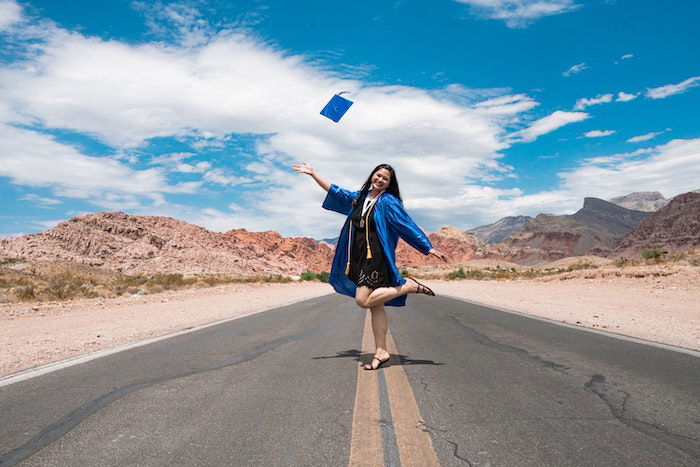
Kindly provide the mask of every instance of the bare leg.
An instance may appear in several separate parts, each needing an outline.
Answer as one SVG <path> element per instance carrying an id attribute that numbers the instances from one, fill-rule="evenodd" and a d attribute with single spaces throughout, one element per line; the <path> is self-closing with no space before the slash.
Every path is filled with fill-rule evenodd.
<path id="1" fill-rule="evenodd" d="M 380 363 L 389 359 L 390 355 L 387 349 L 386 340 L 386 336 L 388 329 L 388 320 L 382 303 L 372 307 L 367 306 L 368 297 L 375 291 L 365 286 L 361 286 L 356 288 L 356 304 L 362 308 L 370 308 L 371 314 L 371 321 L 375 343 L 375 352 L 374 357 L 380 361 L 374 360 L 369 364 L 364 365 L 366 369 L 376 369 Z"/>
<path id="2" fill-rule="evenodd" d="M 365 301 L 366 306 L 370 308 L 380 305 L 382 305 L 388 301 L 399 296 L 417 292 L 418 286 L 414 281 L 409 280 L 401 286 L 389 287 L 383 287 L 375 289 L 371 292 Z"/>
<path id="3" fill-rule="evenodd" d="M 375 348 L 376 348 L 374 357 L 382 362 L 389 359 L 390 355 L 387 349 L 386 338 L 388 327 L 388 322 L 385 310 L 383 305 L 378 305 L 378 306 L 370 308 L 372 321 L 372 326 L 375 342 Z M 376 369 L 378 364 L 373 365 L 369 364 L 371 369 Z"/>

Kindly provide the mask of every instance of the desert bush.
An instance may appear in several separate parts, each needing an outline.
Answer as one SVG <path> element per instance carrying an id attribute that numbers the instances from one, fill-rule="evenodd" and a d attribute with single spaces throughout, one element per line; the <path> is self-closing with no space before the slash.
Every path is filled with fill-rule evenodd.
<path id="1" fill-rule="evenodd" d="M 10 264 L 15 264 L 15 263 L 23 261 L 23 258 L 5 258 L 0 260 L 0 266 L 2 266 Z"/>
<path id="2" fill-rule="evenodd" d="M 186 279 L 180 274 L 163 274 L 159 273 L 157 274 L 153 274 L 148 280 L 145 285 L 151 287 L 159 286 L 167 290 L 185 287 L 194 283 L 198 279 L 192 278 Z"/>
<path id="3" fill-rule="evenodd" d="M 13 291 L 20 300 L 27 301 L 32 300 L 36 298 L 36 290 L 33 284 L 22 286 L 18 286 L 13 289 Z"/>
<path id="4" fill-rule="evenodd" d="M 647 260 L 660 258 L 663 254 L 661 251 L 655 248 L 649 248 L 651 249 L 646 249 L 642 251 L 642 257 Z"/>
<path id="5" fill-rule="evenodd" d="M 470 279 L 481 279 L 484 277 L 484 273 L 479 269 L 472 269 L 474 270 L 469 270 L 467 273 L 467 278 Z"/>
<path id="6" fill-rule="evenodd" d="M 577 270 L 592 269 L 597 269 L 598 267 L 597 265 L 590 263 L 575 263 L 567 268 L 566 271 L 569 272 Z"/>
<path id="7" fill-rule="evenodd" d="M 467 277 L 462 267 L 457 270 L 449 273 L 445 275 L 445 279 L 449 280 L 466 279 Z"/>
<path id="8" fill-rule="evenodd" d="M 307 272 L 303 272 L 300 277 L 301 281 L 308 281 L 315 280 L 316 278 L 316 273 L 309 271 L 305 271 Z"/>
<path id="9" fill-rule="evenodd" d="M 83 282 L 81 278 L 68 274 L 62 274 L 50 279 L 47 286 L 44 288 L 43 292 L 48 298 L 58 300 L 64 300 L 72 298 L 79 294 Z"/>
<path id="10" fill-rule="evenodd" d="M 304 281 L 317 280 L 323 282 L 328 282 L 330 276 L 330 272 L 320 272 L 316 273 L 314 272 L 308 271 L 301 274 L 301 280 Z"/>

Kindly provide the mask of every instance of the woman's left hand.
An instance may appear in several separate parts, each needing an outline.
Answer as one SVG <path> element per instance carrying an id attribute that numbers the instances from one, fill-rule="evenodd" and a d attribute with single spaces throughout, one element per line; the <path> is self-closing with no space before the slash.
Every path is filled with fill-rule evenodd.
<path id="1" fill-rule="evenodd" d="M 432 255 L 445 262 L 447 262 L 447 256 L 441 252 L 435 249 L 431 249 L 428 254 L 431 255 Z"/>

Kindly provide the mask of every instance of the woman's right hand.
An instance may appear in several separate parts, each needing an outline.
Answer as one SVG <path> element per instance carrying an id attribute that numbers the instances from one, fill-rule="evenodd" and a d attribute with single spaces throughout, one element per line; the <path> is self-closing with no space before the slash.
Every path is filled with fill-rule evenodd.
<path id="1" fill-rule="evenodd" d="M 317 174 L 311 166 L 307 162 L 303 162 L 300 164 L 294 164 L 291 168 L 298 173 L 310 175 L 327 193 L 330 188 L 330 182 L 329 182 Z"/>
<path id="2" fill-rule="evenodd" d="M 298 173 L 313 175 L 314 171 L 312 167 L 306 162 L 302 162 L 302 164 L 295 164 L 291 167 Z"/>

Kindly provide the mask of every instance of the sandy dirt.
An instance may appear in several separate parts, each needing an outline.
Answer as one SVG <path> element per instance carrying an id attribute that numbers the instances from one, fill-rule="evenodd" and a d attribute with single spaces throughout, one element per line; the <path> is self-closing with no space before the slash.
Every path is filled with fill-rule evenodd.
<path id="1" fill-rule="evenodd" d="M 298 283 L 240 284 L 203 289 L 188 289 L 157 294 L 114 298 L 31 304 L 0 304 L 0 377 L 39 365 L 69 358 L 126 343 L 138 341 L 241 315 L 294 303 L 333 292 L 329 284 L 313 282 Z"/>
<path id="2" fill-rule="evenodd" d="M 227 285 L 208 289 L 189 289 L 152 295 L 32 304 L 0 304 L 0 377 L 39 365 L 127 343 L 175 332 L 208 323 L 297 302 L 333 292 L 329 285 L 315 282 L 304 283 Z M 614 270 L 601 269 L 578 271 L 530 280 L 486 281 L 465 280 L 457 281 L 426 281 L 437 293 L 504 308 L 537 316 L 700 351 L 700 268 L 662 268 L 656 271 Z"/>
<path id="3" fill-rule="evenodd" d="M 531 280 L 481 281 L 470 280 L 456 281 L 425 281 L 437 293 L 525 313 L 536 316 L 695 350 L 700 350 L 700 271 L 696 268 L 658 268 L 657 274 L 635 277 L 649 272 L 648 268 L 644 271 L 638 270 L 601 269 L 586 271 L 579 271 Z"/>

